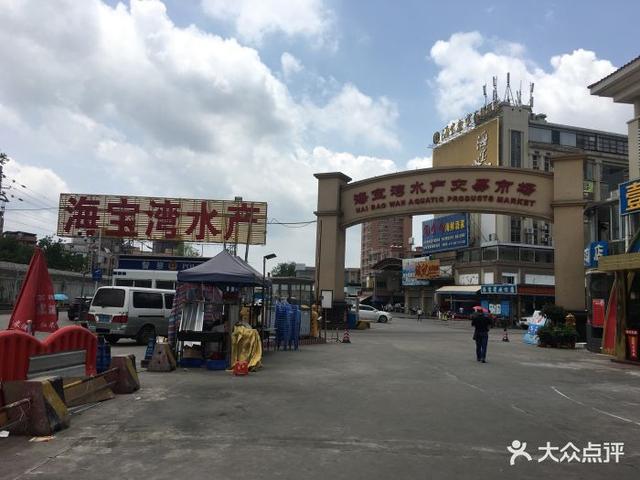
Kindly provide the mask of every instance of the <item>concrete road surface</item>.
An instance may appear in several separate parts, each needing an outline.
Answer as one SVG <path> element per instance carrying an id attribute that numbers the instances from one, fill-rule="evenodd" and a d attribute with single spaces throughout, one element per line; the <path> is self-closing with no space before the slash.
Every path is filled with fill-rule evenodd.
<path id="1" fill-rule="evenodd" d="M 512 331 L 511 343 L 502 343 L 500 331 L 491 332 L 487 365 L 475 362 L 472 334 L 467 322 L 453 324 L 432 320 L 397 318 L 391 324 L 373 326 L 371 330 L 352 332 L 352 343 L 307 346 L 296 352 L 267 352 L 262 370 L 247 377 L 234 377 L 224 372 L 180 369 L 170 374 L 141 372 L 142 391 L 101 404 L 73 417 L 71 428 L 57 434 L 51 442 L 36 444 L 15 436 L 0 440 L 0 478 L 5 479 L 243 479 L 531 479 L 552 478 L 575 479 L 640 479 L 640 370 L 585 351 L 545 349 L 521 344 L 521 332 Z M 616 464 L 539 461 L 546 445 L 563 449 L 570 443 L 581 451 L 591 442 L 603 448 L 603 442 L 624 442 L 624 453 Z M 517 439 L 532 458 L 519 457 L 511 467 L 509 448 Z"/>

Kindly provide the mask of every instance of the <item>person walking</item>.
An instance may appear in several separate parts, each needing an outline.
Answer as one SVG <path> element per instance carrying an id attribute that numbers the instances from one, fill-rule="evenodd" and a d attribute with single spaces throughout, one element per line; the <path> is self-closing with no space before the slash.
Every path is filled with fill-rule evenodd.
<path id="1" fill-rule="evenodd" d="M 476 354 L 478 362 L 486 363 L 486 357 L 489 331 L 491 324 L 491 320 L 488 315 L 485 314 L 483 310 L 477 310 L 472 316 L 472 325 L 474 328 L 474 333 L 473 338 L 476 343 Z"/>
<path id="2" fill-rule="evenodd" d="M 422 322 L 422 320 L 423 310 L 419 307 L 417 310 L 417 322 Z"/>

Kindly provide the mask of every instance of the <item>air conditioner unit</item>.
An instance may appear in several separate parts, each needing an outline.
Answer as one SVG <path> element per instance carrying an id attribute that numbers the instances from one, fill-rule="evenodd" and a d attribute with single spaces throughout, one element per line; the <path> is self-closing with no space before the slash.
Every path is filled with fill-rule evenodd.
<path id="1" fill-rule="evenodd" d="M 533 234 L 534 231 L 533 228 L 525 228 L 524 230 L 525 234 Z"/>
<path id="2" fill-rule="evenodd" d="M 607 199 L 612 200 L 619 199 L 619 190 L 616 189 L 609 192 L 609 198 Z"/>

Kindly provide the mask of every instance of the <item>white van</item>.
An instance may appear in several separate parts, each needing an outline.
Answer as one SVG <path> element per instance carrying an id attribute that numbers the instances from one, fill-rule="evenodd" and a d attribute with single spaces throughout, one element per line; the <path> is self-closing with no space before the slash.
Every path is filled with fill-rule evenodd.
<path id="1" fill-rule="evenodd" d="M 168 332 L 168 320 L 172 308 L 175 291 L 136 287 L 113 286 L 109 287 L 100 287 L 96 292 L 92 300 L 87 318 L 89 328 L 98 334 L 104 334 L 109 343 L 114 344 L 121 338 L 134 338 L 141 345 L 147 344 L 151 338 L 157 335 L 167 336 Z"/>

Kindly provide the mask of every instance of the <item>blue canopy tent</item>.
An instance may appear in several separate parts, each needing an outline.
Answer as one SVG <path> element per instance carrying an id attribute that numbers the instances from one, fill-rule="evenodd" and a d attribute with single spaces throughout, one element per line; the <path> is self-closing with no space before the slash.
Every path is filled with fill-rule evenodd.
<path id="1" fill-rule="evenodd" d="M 231 254 L 226 250 L 224 250 L 208 261 L 189 269 L 178 272 L 177 278 L 178 284 L 169 330 L 169 341 L 173 344 L 174 340 L 180 341 L 207 341 L 215 338 L 220 339 L 221 333 L 198 332 L 207 318 L 208 312 L 205 307 L 205 311 L 195 315 L 199 321 L 194 322 L 188 320 L 194 316 L 188 314 L 186 309 L 183 320 L 181 311 L 188 295 L 188 289 L 199 288 L 203 298 L 207 296 L 207 290 L 212 290 L 209 294 L 214 303 L 221 301 L 221 292 L 230 288 L 234 291 L 241 288 L 264 287 L 271 284 L 263 275 L 242 259 Z M 252 308 L 250 308 L 250 322 L 254 317 Z M 181 325 L 180 331 L 176 332 L 176 324 Z M 225 301 L 225 305 L 230 305 Z"/>

